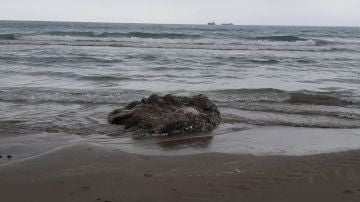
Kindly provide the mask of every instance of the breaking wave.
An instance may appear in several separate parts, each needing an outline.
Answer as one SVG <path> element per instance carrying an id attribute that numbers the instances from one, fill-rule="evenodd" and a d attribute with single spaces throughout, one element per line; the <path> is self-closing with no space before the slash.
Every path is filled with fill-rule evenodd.
<path id="1" fill-rule="evenodd" d="M 294 36 L 261 36 L 263 37 L 259 37 L 251 38 L 251 40 L 261 41 L 274 42 L 283 42 L 292 43 L 296 42 L 296 43 L 300 42 L 307 43 L 317 46 L 325 46 L 333 43 L 331 42 L 326 40 L 318 39 L 310 39 Z"/>
<path id="2" fill-rule="evenodd" d="M 264 88 L 260 89 L 230 89 L 224 90 L 210 91 L 210 94 L 216 99 L 222 102 L 268 102 L 279 103 L 302 104 L 314 105 L 335 106 L 355 106 L 360 107 L 360 97 L 344 92 L 325 92 L 309 91 L 305 90 L 301 91 L 288 91 L 270 88 Z"/>
<path id="3" fill-rule="evenodd" d="M 263 88 L 259 89 L 232 89 L 208 91 L 197 93 L 203 93 L 220 103 L 231 103 L 235 102 L 240 103 L 280 103 L 298 105 L 296 104 L 331 106 L 360 108 L 360 97 L 346 92 L 333 92 L 301 91 L 288 91 L 270 88 Z M 63 102 L 72 102 L 107 103 L 113 103 L 111 104 L 121 103 L 113 94 L 131 93 L 143 95 L 151 94 L 151 92 L 145 91 L 122 90 L 122 91 L 111 89 L 100 91 L 55 89 L 37 88 L 0 88 L 0 100 L 5 101 L 19 101 L 42 102 L 50 101 Z M 95 75 L 83 76 L 65 73 L 60 73 L 64 76 L 78 77 L 76 79 L 97 80 L 115 80 L 130 79 L 116 76 Z M 46 71 L 44 74 L 48 74 Z"/>
<path id="4" fill-rule="evenodd" d="M 320 128 L 360 128 L 360 101 L 359 97 L 341 92 L 326 92 L 304 91 L 288 91 L 268 88 L 270 89 L 240 89 L 215 91 L 208 93 L 218 104 L 224 123 L 244 123 L 253 125 L 268 126 L 272 126 L 276 125 L 283 126 L 299 127 Z"/>

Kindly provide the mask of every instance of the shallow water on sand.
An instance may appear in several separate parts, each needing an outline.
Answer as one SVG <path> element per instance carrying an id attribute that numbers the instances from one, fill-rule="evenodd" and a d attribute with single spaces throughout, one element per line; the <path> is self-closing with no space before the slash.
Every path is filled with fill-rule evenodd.
<path id="1" fill-rule="evenodd" d="M 94 147 L 102 147 L 109 151 L 120 151 L 137 154 L 153 156 L 179 156 L 209 153 L 243 154 L 260 155 L 268 155 L 299 156 L 338 152 L 360 149 L 360 130 L 356 129 L 325 129 L 303 128 L 279 127 L 258 127 L 252 128 L 248 125 L 238 124 L 224 124 L 211 133 L 180 137 L 171 137 L 145 138 L 137 139 L 130 135 L 126 136 L 91 135 L 85 136 L 73 135 L 61 133 L 51 133 L 31 134 L 19 136 L 3 137 L 0 142 L 0 153 L 3 157 L 0 161 L 0 166 L 19 162 L 39 157 L 46 154 L 65 148 L 81 144 L 86 146 L 90 150 Z M 11 160 L 6 158 L 6 154 L 12 154 Z"/>

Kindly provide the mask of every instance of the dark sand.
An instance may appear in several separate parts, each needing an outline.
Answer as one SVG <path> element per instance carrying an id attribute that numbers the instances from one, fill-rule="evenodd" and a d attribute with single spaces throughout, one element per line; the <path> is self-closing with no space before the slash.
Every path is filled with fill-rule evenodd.
<path id="1" fill-rule="evenodd" d="M 78 202 L 105 201 L 117 202 L 122 201 L 166 201 L 237 201 L 250 202 L 255 201 L 278 202 L 325 202 L 360 201 L 360 151 L 356 151 L 300 157 L 235 155 L 213 153 L 187 156 L 166 157 L 156 156 L 145 156 L 125 153 L 118 151 L 111 151 L 88 144 L 79 144 L 79 145 L 61 149 L 38 157 L 15 163 L 16 157 L 11 160 L 7 160 L 2 157 L 1 161 L 13 161 L 15 162 L 0 167 L 0 202 L 7 202 L 61 202 L 74 201 Z"/>

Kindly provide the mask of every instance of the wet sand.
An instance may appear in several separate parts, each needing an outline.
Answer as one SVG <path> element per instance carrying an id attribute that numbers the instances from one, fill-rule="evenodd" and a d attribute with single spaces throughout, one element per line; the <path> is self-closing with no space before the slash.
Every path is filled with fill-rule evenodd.
<path id="1" fill-rule="evenodd" d="M 147 156 L 114 151 L 92 144 L 80 143 L 68 147 L 59 149 L 46 154 L 18 162 L 15 157 L 9 160 L 3 156 L 0 161 L 11 161 L 0 166 L 0 201 L 14 202 L 21 201 L 46 202 L 83 201 L 87 202 L 96 201 L 108 202 L 129 201 L 241 201 L 247 202 L 258 201 L 279 202 L 283 201 L 300 202 L 327 202 L 360 201 L 360 151 L 354 151 L 298 157 L 290 156 L 267 156 L 237 155 L 212 153 L 182 156 Z"/>

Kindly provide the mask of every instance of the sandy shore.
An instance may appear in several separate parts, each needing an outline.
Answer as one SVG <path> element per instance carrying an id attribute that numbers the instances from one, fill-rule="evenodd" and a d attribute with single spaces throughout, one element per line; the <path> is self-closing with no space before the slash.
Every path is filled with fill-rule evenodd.
<path id="1" fill-rule="evenodd" d="M 41 156 L 19 162 L 9 163 L 0 167 L 0 201 L 12 202 L 23 201 L 43 202 L 86 201 L 109 201 L 113 202 L 126 201 L 236 201 L 301 202 L 322 202 L 360 201 L 360 151 L 356 151 L 300 157 L 235 155 L 211 153 L 196 155 L 169 157 L 136 155 L 117 151 L 112 151 L 89 144 L 79 144 L 74 146 L 63 148 Z M 13 161 L 7 159 L 3 156 L 1 161 Z"/>

